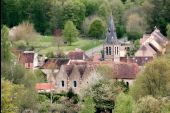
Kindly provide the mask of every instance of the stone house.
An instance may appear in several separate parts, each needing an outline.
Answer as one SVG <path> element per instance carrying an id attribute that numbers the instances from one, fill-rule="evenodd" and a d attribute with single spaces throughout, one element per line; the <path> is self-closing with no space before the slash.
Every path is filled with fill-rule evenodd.
<path id="1" fill-rule="evenodd" d="M 143 35 L 143 36 L 140 40 L 141 45 L 139 49 L 135 54 L 136 57 L 153 57 L 164 54 L 166 50 L 166 46 L 168 43 L 168 39 L 167 41 L 166 37 L 161 34 L 159 29 L 155 28 L 155 29 L 151 34 Z"/>
<path id="2" fill-rule="evenodd" d="M 34 51 L 20 51 L 18 55 L 17 56 L 17 62 L 18 60 L 20 64 L 21 63 L 26 69 L 36 69 L 38 66 L 38 54 Z"/>

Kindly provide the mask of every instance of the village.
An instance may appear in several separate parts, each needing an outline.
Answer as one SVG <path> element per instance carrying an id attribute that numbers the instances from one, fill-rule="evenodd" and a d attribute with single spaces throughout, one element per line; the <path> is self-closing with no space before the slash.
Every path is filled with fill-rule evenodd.
<path id="1" fill-rule="evenodd" d="M 140 46 L 133 56 L 128 56 L 127 54 L 129 49 L 135 47 L 130 41 L 126 40 L 124 41 L 118 40 L 114 23 L 112 15 L 110 17 L 108 25 L 108 30 L 106 34 L 106 38 L 103 43 L 103 49 L 97 52 L 92 54 L 91 56 L 87 56 L 85 51 L 80 50 L 82 49 L 77 48 L 73 51 L 67 54 L 68 58 L 52 58 L 38 57 L 38 54 L 34 51 L 19 51 L 17 54 L 17 62 L 21 63 L 27 69 L 35 70 L 40 69 L 44 73 L 48 83 L 37 83 L 35 88 L 39 92 L 57 92 L 55 93 L 68 92 L 71 88 L 76 93 L 80 93 L 81 86 L 84 82 L 88 83 L 87 78 L 92 75 L 91 73 L 96 70 L 97 66 L 106 65 L 110 66 L 113 70 L 113 75 L 112 79 L 115 79 L 121 81 L 123 80 L 127 85 L 132 85 L 138 73 L 142 69 L 145 64 L 153 59 L 158 56 L 166 54 L 166 49 L 168 42 L 167 38 L 161 34 L 160 30 L 155 27 L 151 34 L 144 34 L 140 39 Z"/>
<path id="2" fill-rule="evenodd" d="M 1 3 L 1 113 L 170 113 L 170 22 L 170 0 L 2 0 Z"/>

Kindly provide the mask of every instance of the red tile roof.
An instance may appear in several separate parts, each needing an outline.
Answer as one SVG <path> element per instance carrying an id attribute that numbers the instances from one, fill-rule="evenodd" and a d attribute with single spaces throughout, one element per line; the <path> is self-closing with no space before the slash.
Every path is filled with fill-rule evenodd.
<path id="1" fill-rule="evenodd" d="M 84 54 L 84 52 L 80 51 L 73 51 L 75 52 L 70 52 L 68 53 L 68 57 L 72 60 L 83 60 Z"/>
<path id="2" fill-rule="evenodd" d="M 51 59 L 46 59 L 44 63 L 41 68 L 46 69 L 50 69 L 56 67 L 54 68 L 59 68 L 62 66 L 60 65 L 67 64 L 69 61 L 69 59 L 57 58 L 49 58 Z"/>
<path id="3" fill-rule="evenodd" d="M 35 89 L 36 87 L 37 92 L 39 90 L 54 90 L 54 85 L 51 83 L 37 83 Z"/>

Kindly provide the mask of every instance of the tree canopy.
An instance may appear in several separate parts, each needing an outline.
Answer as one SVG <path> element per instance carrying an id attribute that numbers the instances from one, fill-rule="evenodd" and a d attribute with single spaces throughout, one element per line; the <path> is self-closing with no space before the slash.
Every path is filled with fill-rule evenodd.
<path id="1" fill-rule="evenodd" d="M 70 46 L 72 42 L 76 40 L 78 33 L 78 32 L 72 21 L 67 21 L 65 24 L 63 33 L 64 35 L 65 40 L 69 42 Z"/>

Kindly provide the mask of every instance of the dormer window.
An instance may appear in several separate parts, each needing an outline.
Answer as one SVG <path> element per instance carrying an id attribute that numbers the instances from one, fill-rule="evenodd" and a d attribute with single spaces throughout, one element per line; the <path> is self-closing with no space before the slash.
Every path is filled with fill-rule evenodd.
<path id="1" fill-rule="evenodd" d="M 64 81 L 62 79 L 61 84 L 61 86 L 64 87 Z"/>
<path id="2" fill-rule="evenodd" d="M 109 55 L 111 55 L 111 47 L 109 47 Z"/>
<path id="3" fill-rule="evenodd" d="M 78 82 L 74 81 L 73 82 L 74 87 L 77 87 L 77 83 Z"/>
<path id="4" fill-rule="evenodd" d="M 108 55 L 108 47 L 106 47 L 106 55 Z"/>

